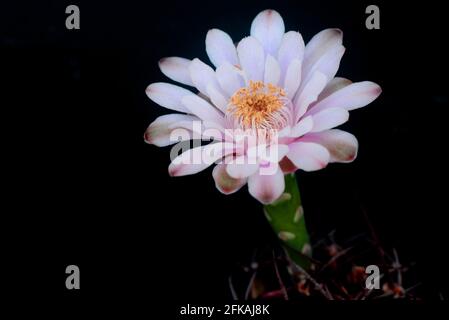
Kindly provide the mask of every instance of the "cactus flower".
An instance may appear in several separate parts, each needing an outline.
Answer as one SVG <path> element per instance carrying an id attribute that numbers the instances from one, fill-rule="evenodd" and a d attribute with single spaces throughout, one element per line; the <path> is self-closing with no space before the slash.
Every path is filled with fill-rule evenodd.
<path id="1" fill-rule="evenodd" d="M 172 133 L 180 128 L 199 135 L 203 138 L 211 138 L 210 134 L 205 134 L 206 129 L 214 129 L 213 143 L 192 148 L 172 159 L 169 169 L 170 176 L 180 176 L 194 174 L 216 163 L 212 173 L 218 190 L 225 194 L 232 194 L 248 183 L 249 193 L 263 204 L 272 204 L 283 194 L 285 187 L 284 175 L 298 170 L 311 171 L 322 169 L 332 162 L 352 162 L 357 154 L 358 142 L 352 134 L 335 128 L 348 120 L 350 110 L 366 106 L 379 96 L 382 88 L 370 81 L 355 82 L 335 76 L 345 49 L 342 43 L 342 32 L 337 29 L 327 29 L 318 33 L 305 45 L 301 33 L 294 31 L 285 32 L 283 18 L 275 10 L 265 10 L 258 14 L 252 22 L 249 36 L 242 39 L 235 45 L 229 34 L 217 29 L 208 30 L 205 41 L 206 51 L 213 67 L 196 58 L 192 60 L 178 57 L 163 58 L 159 63 L 161 70 L 168 78 L 193 89 L 188 90 L 181 86 L 160 82 L 149 85 L 146 90 L 148 97 L 158 105 L 179 112 L 158 117 L 147 129 L 144 136 L 146 142 L 158 146 L 167 146 L 179 141 L 172 139 Z M 255 146 L 240 143 L 240 132 L 248 132 L 260 138 Z M 207 153 L 209 162 L 191 163 L 185 159 Z M 276 149 L 275 156 L 261 156 L 254 147 L 265 149 L 269 147 Z M 193 122 L 200 123 L 199 130 L 193 129 Z M 269 175 L 261 171 L 270 167 Z M 192 139 L 192 135 L 185 135 L 184 140 Z"/>

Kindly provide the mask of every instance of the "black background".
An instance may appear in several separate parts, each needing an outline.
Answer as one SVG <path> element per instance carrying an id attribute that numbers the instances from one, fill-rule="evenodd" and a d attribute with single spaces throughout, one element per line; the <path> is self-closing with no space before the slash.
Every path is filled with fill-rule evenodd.
<path id="1" fill-rule="evenodd" d="M 448 106 L 447 85 L 446 13 L 437 3 L 342 1 L 217 1 L 204 2 L 144 1 L 47 1 L 31 2 L 1 3 L 1 37 L 2 117 L 5 199 L 5 240 L 2 245 L 9 255 L 1 260 L 8 270 L 4 275 L 13 295 L 65 299 L 129 298 L 180 302 L 219 302 L 231 298 L 226 279 L 237 263 L 248 261 L 254 249 L 272 244 L 276 241 L 263 215 L 261 206 L 244 189 L 231 196 L 223 196 L 215 189 L 210 169 L 194 176 L 172 178 L 168 177 L 169 150 L 144 144 L 142 136 L 146 128 L 157 116 L 169 112 L 150 101 L 145 94 L 145 87 L 153 82 L 168 81 L 158 69 L 157 61 L 164 56 L 198 57 L 208 63 L 203 40 L 209 28 L 217 27 L 229 33 L 235 41 L 249 34 L 250 23 L 257 13 L 266 8 L 276 9 L 283 16 L 287 30 L 299 30 L 306 41 L 322 29 L 335 26 L 343 30 L 346 51 L 338 74 L 354 81 L 371 80 L 381 85 L 383 93 L 375 102 L 363 109 L 354 111 L 344 128 L 357 136 L 360 144 L 359 156 L 353 164 L 334 164 L 318 172 L 297 174 L 308 223 L 313 239 L 319 239 L 335 229 L 341 240 L 368 230 L 361 209 L 366 212 L 385 246 L 397 248 L 403 260 L 417 262 L 420 276 L 429 289 L 428 299 L 435 299 L 447 286 L 446 184 L 445 111 Z M 65 290 L 65 266 L 76 263 L 81 269 L 81 291 Z M 66 30 L 65 25 L 65 6 L 79 4 L 81 15 L 81 30 Z M 365 29 L 365 7 L 377 3 L 381 14 L 381 30 Z"/>

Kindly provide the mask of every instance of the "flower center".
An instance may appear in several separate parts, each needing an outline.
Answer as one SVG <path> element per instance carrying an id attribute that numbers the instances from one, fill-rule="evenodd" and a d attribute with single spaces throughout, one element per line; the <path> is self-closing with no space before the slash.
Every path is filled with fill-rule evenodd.
<path id="1" fill-rule="evenodd" d="M 270 83 L 266 84 L 261 81 L 250 81 L 249 86 L 240 89 L 231 97 L 227 112 L 227 116 L 233 120 L 235 125 L 244 129 L 281 129 L 287 125 L 290 115 L 289 110 L 285 107 L 288 101 L 285 91 L 281 88 Z"/>

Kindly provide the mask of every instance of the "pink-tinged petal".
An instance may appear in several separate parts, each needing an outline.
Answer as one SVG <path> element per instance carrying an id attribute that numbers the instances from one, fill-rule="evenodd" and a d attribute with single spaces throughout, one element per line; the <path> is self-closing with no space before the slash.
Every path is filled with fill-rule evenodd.
<path id="1" fill-rule="evenodd" d="M 285 91 L 286 89 L 287 97 L 291 100 L 295 95 L 300 85 L 301 81 L 301 71 L 302 63 L 301 61 L 297 59 L 293 59 L 288 68 L 285 76 L 284 87 Z"/>
<path id="2" fill-rule="evenodd" d="M 208 85 L 212 85 L 218 87 L 218 83 L 216 79 L 214 70 L 208 65 L 196 58 L 190 63 L 189 70 L 192 81 L 197 89 L 204 95 L 208 96 L 207 87 Z"/>
<path id="3" fill-rule="evenodd" d="M 180 114 L 169 114 L 158 117 L 155 121 L 153 121 L 150 125 L 145 132 L 144 139 L 146 143 L 153 144 L 159 147 L 164 147 L 183 140 L 188 140 L 191 138 L 191 134 L 190 130 L 186 129 L 185 134 L 181 135 L 176 135 L 182 140 L 176 139 L 171 139 L 171 133 L 175 130 L 179 128 L 183 128 L 182 124 L 187 123 L 191 123 L 194 121 L 200 121 L 197 117 L 188 115 Z"/>
<path id="4" fill-rule="evenodd" d="M 340 77 L 335 77 L 328 82 L 326 86 L 321 93 L 318 98 L 318 101 L 325 99 L 327 97 L 337 91 L 351 84 L 353 82 L 348 79 Z"/>
<path id="5" fill-rule="evenodd" d="M 265 67 L 264 82 L 266 83 L 270 83 L 274 85 L 278 85 L 280 79 L 281 71 L 278 62 L 273 56 L 269 55 L 267 55 L 265 63 Z"/>
<path id="6" fill-rule="evenodd" d="M 222 63 L 227 62 L 233 65 L 237 65 L 238 61 L 237 52 L 233 41 L 231 37 L 226 33 L 218 29 L 212 29 L 208 31 L 206 38 L 206 50 L 210 60 L 217 67 L 221 65 Z"/>
<path id="7" fill-rule="evenodd" d="M 219 142 L 193 148 L 186 151 L 174 159 L 169 166 L 169 172 L 170 176 L 181 176 L 195 174 L 205 169 L 223 157 L 234 152 L 234 146 L 230 143 L 223 143 Z"/>
<path id="8" fill-rule="evenodd" d="M 263 175 L 259 173 L 256 173 L 249 177 L 248 182 L 248 189 L 250 194 L 259 201 L 264 204 L 269 204 L 275 201 L 281 196 L 285 189 L 285 185 L 284 176 L 282 171 L 276 164 L 277 168 L 275 170 L 274 174 L 268 175 Z"/>
<path id="9" fill-rule="evenodd" d="M 231 97 L 238 89 L 245 86 L 245 82 L 239 70 L 234 66 L 228 63 L 224 63 L 218 67 L 216 71 L 216 76 L 221 88 L 227 95 L 227 97 Z"/>
<path id="10" fill-rule="evenodd" d="M 212 85 L 208 85 L 207 88 L 208 96 L 209 96 L 212 103 L 219 109 L 223 112 L 225 112 L 227 108 L 228 102 L 226 98 L 224 96 L 216 87 Z"/>
<path id="11" fill-rule="evenodd" d="M 325 147 L 330 153 L 330 162 L 345 162 L 343 163 L 352 162 L 356 158 L 358 149 L 358 142 L 355 136 L 347 132 L 337 129 L 329 130 L 317 133 L 312 133 L 303 138 L 307 141 L 315 142 Z"/>
<path id="12" fill-rule="evenodd" d="M 224 125 L 224 119 L 223 114 L 209 103 L 200 97 L 196 95 L 191 94 L 182 98 L 182 102 L 186 108 L 191 113 L 203 120 L 208 121 L 214 122 L 221 125 Z"/>
<path id="13" fill-rule="evenodd" d="M 297 138 L 302 136 L 307 133 L 311 131 L 313 127 L 313 120 L 311 115 L 300 120 L 292 129 L 290 133 L 290 137 Z"/>
<path id="14" fill-rule="evenodd" d="M 326 75 L 329 82 L 334 76 L 338 69 L 340 61 L 345 49 L 342 45 L 342 32 L 338 29 L 326 29 L 314 36 L 306 46 L 304 55 L 302 83 L 299 91 L 301 91 L 312 76 L 315 71 L 319 71 Z"/>
<path id="15" fill-rule="evenodd" d="M 313 115 L 313 127 L 311 132 L 318 132 L 330 129 L 342 124 L 346 122 L 349 118 L 349 112 L 342 108 L 335 108 L 331 107 L 333 108 L 328 108 L 317 113 Z"/>
<path id="16" fill-rule="evenodd" d="M 237 47 L 238 56 L 239 56 L 240 65 L 246 75 L 246 81 L 252 80 L 253 81 L 262 81 L 264 76 L 265 56 L 264 50 L 262 46 L 256 38 L 252 37 L 246 37 L 240 41 Z"/>
<path id="17" fill-rule="evenodd" d="M 299 91 L 297 95 L 294 100 L 295 112 L 295 123 L 305 114 L 309 105 L 316 100 L 323 89 L 327 83 L 327 79 L 325 75 L 318 71 L 313 74 L 313 76 L 304 87 L 303 90 Z"/>
<path id="18" fill-rule="evenodd" d="M 293 173 L 297 171 L 298 169 L 291 161 L 288 157 L 284 157 L 279 163 L 279 165 L 284 174 Z"/>
<path id="19" fill-rule="evenodd" d="M 340 46 L 330 51 L 322 57 L 312 70 L 317 70 L 325 74 L 328 79 L 333 79 L 335 76 L 339 68 L 341 59 L 344 54 L 345 50 L 346 50 L 344 46 Z"/>
<path id="20" fill-rule="evenodd" d="M 283 20 L 279 13 L 274 10 L 264 10 L 257 15 L 253 21 L 251 26 L 251 30 L 250 34 L 260 42 L 267 53 L 274 55 L 277 51 L 281 43 L 285 30 L 285 28 Z"/>
<path id="21" fill-rule="evenodd" d="M 242 179 L 235 179 L 229 176 L 226 170 L 226 164 L 217 164 L 214 168 L 212 173 L 215 183 L 217 189 L 222 193 L 228 195 L 234 193 L 246 184 L 247 180 L 246 178 Z"/>
<path id="22" fill-rule="evenodd" d="M 330 159 L 330 155 L 328 150 L 320 144 L 309 142 L 295 142 L 289 145 L 290 150 L 287 156 L 296 167 L 301 169 L 305 171 L 315 171 L 326 167 Z"/>
<path id="23" fill-rule="evenodd" d="M 346 49 L 341 45 L 331 48 L 321 56 L 321 58 L 306 71 L 303 70 L 303 84 L 305 85 L 309 80 L 312 76 L 314 72 L 318 71 L 322 73 L 327 77 L 328 81 L 334 77 L 338 70 L 340 63 L 342 57 Z M 300 91 L 303 86 L 301 86 Z"/>
<path id="24" fill-rule="evenodd" d="M 190 76 L 189 67 L 191 60 L 179 57 L 168 57 L 160 60 L 159 62 L 159 66 L 163 74 L 169 78 L 180 83 L 185 84 L 190 86 L 194 86 Z"/>
<path id="25" fill-rule="evenodd" d="M 229 176 L 235 179 L 239 179 L 246 178 L 254 174 L 259 168 L 259 164 L 255 158 L 250 158 L 244 155 L 236 157 L 230 161 L 229 161 L 227 165 L 226 170 Z"/>
<path id="26" fill-rule="evenodd" d="M 304 75 L 308 74 L 312 68 L 326 53 L 334 48 L 342 45 L 342 40 L 343 34 L 341 30 L 337 29 L 327 29 L 320 32 L 313 37 L 307 44 L 305 48 L 304 57 L 304 69 L 303 71 Z"/>
<path id="27" fill-rule="evenodd" d="M 182 88 L 168 83 L 164 83 L 163 82 L 150 84 L 146 89 L 146 93 L 149 98 L 154 102 L 163 107 L 180 112 L 189 113 L 189 110 L 183 105 L 181 101 L 183 97 L 188 95 L 192 95 L 192 92 Z"/>
<path id="28" fill-rule="evenodd" d="M 282 82 L 283 82 L 289 66 L 293 59 L 297 59 L 303 62 L 304 52 L 305 47 L 303 39 L 299 32 L 289 31 L 283 35 L 282 41 L 280 47 L 278 51 L 277 57 L 280 65 L 282 77 Z"/>
<path id="29" fill-rule="evenodd" d="M 310 109 L 311 113 L 317 114 L 316 113 L 331 107 L 343 108 L 347 110 L 351 110 L 363 107 L 370 103 L 378 97 L 382 91 L 379 85 L 375 83 L 368 81 L 359 82 L 348 85 L 339 90 L 336 91 L 317 103 Z"/>

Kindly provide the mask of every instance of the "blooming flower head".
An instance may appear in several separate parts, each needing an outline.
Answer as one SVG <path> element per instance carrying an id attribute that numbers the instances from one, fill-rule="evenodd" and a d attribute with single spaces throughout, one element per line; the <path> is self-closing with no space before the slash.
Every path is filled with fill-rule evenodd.
<path id="1" fill-rule="evenodd" d="M 285 187 L 283 175 L 297 170 L 312 171 L 321 169 L 331 162 L 352 162 L 357 154 L 358 142 L 352 134 L 333 128 L 347 122 L 349 115 L 348 111 L 365 106 L 377 98 L 381 91 L 377 84 L 367 81 L 353 83 L 347 79 L 335 76 L 345 49 L 342 44 L 342 32 L 337 29 L 326 29 L 317 34 L 305 45 L 300 33 L 293 31 L 285 32 L 283 18 L 275 10 L 265 10 L 257 15 L 251 26 L 250 36 L 242 39 L 236 46 L 228 34 L 218 29 L 211 29 L 207 34 L 205 43 L 207 53 L 214 68 L 196 58 L 192 60 L 178 57 L 163 58 L 159 63 L 161 71 L 169 78 L 184 85 L 193 87 L 192 91 L 167 83 L 152 83 L 146 90 L 148 97 L 159 105 L 181 113 L 164 115 L 156 119 L 145 132 L 145 142 L 159 146 L 166 146 L 182 140 L 189 140 L 196 137 L 215 139 L 212 143 L 187 150 L 173 159 L 169 167 L 169 175 L 176 176 L 194 174 L 215 163 L 212 174 L 218 189 L 225 194 L 231 194 L 247 184 L 250 194 L 264 204 L 272 203 L 281 196 Z M 186 133 L 173 138 L 181 130 Z"/>

